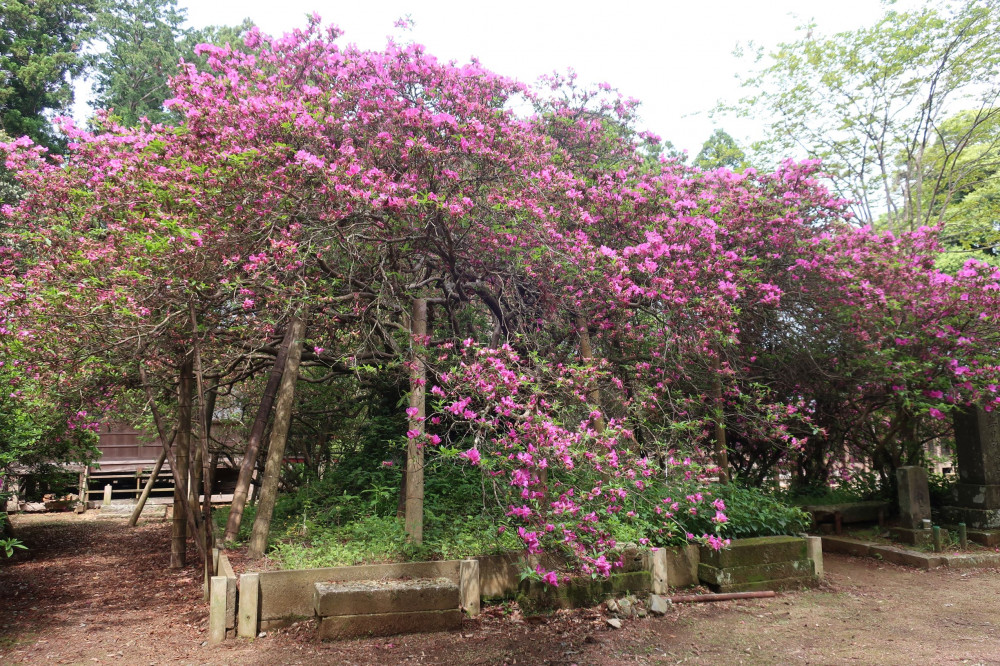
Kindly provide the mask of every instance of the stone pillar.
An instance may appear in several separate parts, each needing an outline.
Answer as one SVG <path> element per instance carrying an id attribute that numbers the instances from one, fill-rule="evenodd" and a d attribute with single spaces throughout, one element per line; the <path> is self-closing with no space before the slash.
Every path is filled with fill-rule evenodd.
<path id="1" fill-rule="evenodd" d="M 957 411 L 954 415 L 954 428 L 958 466 L 959 481 L 953 489 L 952 505 L 944 508 L 943 515 L 947 522 L 956 524 L 962 522 L 968 524 L 970 538 L 989 545 L 997 545 L 1000 541 L 1000 531 L 991 537 L 976 532 L 1000 530 L 1000 412 L 987 412 L 978 406 Z"/>
<path id="2" fill-rule="evenodd" d="M 920 466 L 903 466 L 896 470 L 900 519 L 900 525 L 891 529 L 891 533 L 896 540 L 909 544 L 930 544 L 933 533 L 925 527 L 931 524 L 931 511 L 927 470 Z"/>
<path id="3" fill-rule="evenodd" d="M 896 470 L 901 527 L 909 529 L 922 529 L 924 520 L 931 520 L 931 512 L 927 470 L 920 466 L 903 466 Z"/>
<path id="4" fill-rule="evenodd" d="M 112 502 L 112 484 L 107 484 L 104 488 L 104 493 L 103 498 L 102 507 L 110 507 Z"/>

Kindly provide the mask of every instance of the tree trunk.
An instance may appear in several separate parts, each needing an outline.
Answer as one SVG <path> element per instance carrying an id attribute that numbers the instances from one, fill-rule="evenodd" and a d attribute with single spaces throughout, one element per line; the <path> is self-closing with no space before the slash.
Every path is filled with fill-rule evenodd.
<path id="1" fill-rule="evenodd" d="M 231 542 L 237 539 L 254 471 L 256 466 L 260 448 L 288 356 L 288 352 L 292 342 L 291 327 L 289 325 L 271 370 L 249 437 L 245 454 L 242 460 L 224 535 L 224 542 Z"/>
<path id="2" fill-rule="evenodd" d="M 166 460 L 170 467 L 175 486 L 173 513 L 175 520 L 179 512 L 182 517 L 186 515 L 189 525 L 197 527 L 197 518 L 190 504 L 186 502 L 186 493 L 179 493 L 184 498 L 179 507 L 176 503 L 178 495 L 178 488 L 184 488 L 183 475 L 178 471 L 182 468 L 178 465 L 175 455 L 170 449 L 170 443 L 176 441 L 177 430 L 168 438 L 157 407 L 154 394 L 146 373 L 144 365 L 139 363 L 139 373 L 153 418 L 157 433 L 166 456 Z M 203 544 L 196 542 L 200 554 L 204 559 Z"/>
<path id="3" fill-rule="evenodd" d="M 425 392 L 426 370 L 424 361 L 417 349 L 426 344 L 427 326 L 427 301 L 423 298 L 414 298 L 411 320 L 411 344 L 409 412 L 416 411 L 408 420 L 409 431 L 417 433 L 417 438 L 408 438 L 406 468 L 406 498 L 404 526 L 411 542 L 420 546 L 423 536 L 424 468 L 423 435 L 425 431 Z"/>
<path id="4" fill-rule="evenodd" d="M 730 469 L 728 459 L 727 443 L 722 395 L 721 361 L 717 353 L 713 357 L 713 364 L 712 397 L 716 407 L 714 449 L 716 463 L 719 468 L 719 479 L 722 484 L 728 484 L 730 480 Z"/>
<path id="5" fill-rule="evenodd" d="M 593 360 L 593 355 L 588 324 L 582 312 L 576 315 L 575 323 L 580 339 L 580 355 L 585 364 L 590 364 Z M 594 405 L 601 414 L 601 415 L 591 420 L 595 431 L 599 434 L 603 434 L 606 428 L 606 423 L 603 414 L 603 410 L 600 390 L 596 382 L 592 382 L 592 387 L 587 391 L 588 401 Z"/>
<path id="6" fill-rule="evenodd" d="M 302 351 L 301 343 L 305 332 L 305 320 L 295 315 L 289 325 L 289 334 L 292 339 L 288 354 L 286 367 L 281 379 L 276 402 L 275 420 L 271 433 L 260 493 L 260 498 L 248 550 L 248 558 L 260 558 L 266 549 L 270 526 L 277 494 L 286 444 L 294 402 L 294 397 Z"/>
<path id="7" fill-rule="evenodd" d="M 191 506 L 188 500 L 189 457 L 190 453 L 192 388 L 191 381 L 191 360 L 186 356 L 180 367 L 178 387 L 178 407 L 175 461 L 176 466 L 170 568 L 175 569 L 186 567 L 187 518 L 183 509 Z"/>
<path id="8" fill-rule="evenodd" d="M 205 552 L 210 554 L 214 544 L 213 524 L 211 514 L 211 484 L 212 476 L 210 466 L 212 459 L 209 451 L 210 431 L 215 402 L 215 390 L 206 391 L 203 365 L 196 313 L 192 301 L 189 305 L 190 322 L 192 327 L 194 366 L 198 404 L 199 444 L 196 469 L 198 473 L 198 481 L 203 493 L 202 528 L 199 538 L 203 540 Z M 208 584 L 214 574 L 212 557 L 206 557 L 203 561 L 204 567 L 205 597 L 207 601 L 209 593 Z"/>

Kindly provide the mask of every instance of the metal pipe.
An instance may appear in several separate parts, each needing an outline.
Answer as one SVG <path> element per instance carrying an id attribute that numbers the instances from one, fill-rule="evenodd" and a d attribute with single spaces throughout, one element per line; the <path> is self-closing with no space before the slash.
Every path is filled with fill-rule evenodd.
<path id="1" fill-rule="evenodd" d="M 692 595 L 681 595 L 670 597 L 670 603 L 707 602 L 722 601 L 744 599 L 750 599 L 771 598 L 776 596 L 776 591 L 766 591 L 727 593 Z"/>

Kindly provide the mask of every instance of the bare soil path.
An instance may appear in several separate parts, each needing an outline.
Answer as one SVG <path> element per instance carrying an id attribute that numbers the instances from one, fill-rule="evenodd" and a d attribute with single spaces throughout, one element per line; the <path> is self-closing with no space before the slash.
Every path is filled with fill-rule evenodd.
<path id="1" fill-rule="evenodd" d="M 490 607 L 479 620 L 465 622 L 461 633 L 441 633 L 325 644 L 314 642 L 308 621 L 252 641 L 228 641 L 221 646 L 207 646 L 207 606 L 202 600 L 197 568 L 176 572 L 167 570 L 169 525 L 159 522 L 128 529 L 123 520 L 98 519 L 89 515 L 15 516 L 18 535 L 32 550 L 0 566 L 0 664 L 399 664 L 403 663 L 464 664 L 1000 664 L 1000 572 L 990 569 L 917 571 L 879 562 L 827 555 L 827 580 L 822 589 L 785 594 L 768 600 L 678 606 L 663 618 L 630 621 L 620 630 L 610 629 L 598 608 L 524 620 L 513 605 Z"/>

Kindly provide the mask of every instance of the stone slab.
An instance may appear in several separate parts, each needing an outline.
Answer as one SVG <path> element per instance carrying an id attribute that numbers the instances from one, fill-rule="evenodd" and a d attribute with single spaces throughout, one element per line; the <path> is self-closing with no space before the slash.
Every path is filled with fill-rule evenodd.
<path id="1" fill-rule="evenodd" d="M 261 629 L 265 627 L 265 622 L 301 617 L 311 617 L 314 613 L 314 583 L 410 578 L 448 578 L 457 582 L 459 578 L 460 560 L 417 562 L 391 564 L 261 572 L 259 576 L 260 612 L 259 620 Z"/>
<path id="2" fill-rule="evenodd" d="M 987 547 L 995 547 L 1000 546 L 1000 530 L 967 529 L 967 536 L 969 540 Z"/>
<path id="3" fill-rule="evenodd" d="M 521 573 L 526 567 L 533 569 L 535 564 L 539 565 L 548 570 L 557 569 L 566 562 L 550 553 L 544 553 L 530 557 L 524 553 L 505 553 L 501 554 L 476 557 L 480 568 L 480 591 L 483 599 L 503 599 L 516 597 L 521 579 Z"/>
<path id="4" fill-rule="evenodd" d="M 666 549 L 667 571 L 667 580 L 670 587 L 690 587 L 698 584 L 698 566 L 700 562 L 700 548 L 696 545 L 689 545 L 678 548 Z"/>
<path id="5" fill-rule="evenodd" d="M 747 583 L 736 583 L 728 585 L 710 586 L 714 592 L 720 593 L 766 591 L 769 590 L 777 591 L 798 589 L 815 587 L 820 583 L 816 577 L 795 577 L 791 578 L 770 580 Z"/>
<path id="6" fill-rule="evenodd" d="M 729 547 L 718 551 L 706 546 L 700 547 L 700 562 L 719 568 L 724 568 L 808 559 L 806 538 L 785 536 L 775 536 L 733 540 Z"/>
<path id="7" fill-rule="evenodd" d="M 933 544 L 933 530 L 923 529 L 911 529 L 900 527 L 894 527 L 889 530 L 892 537 L 896 541 L 910 545 L 919 545 L 924 546 Z M 949 535 L 948 530 L 942 529 L 941 532 L 942 543 L 947 542 Z"/>
<path id="8" fill-rule="evenodd" d="M 800 507 L 805 511 L 812 514 L 814 522 L 818 524 L 824 522 L 833 522 L 835 514 L 839 511 L 843 524 L 850 524 L 872 522 L 878 522 L 880 512 L 887 516 L 889 515 L 891 508 L 887 502 L 877 501 L 845 503 L 826 505 L 811 505 Z"/>
<path id="9" fill-rule="evenodd" d="M 412 611 L 446 610 L 459 608 L 459 586 L 446 578 L 428 579 L 378 581 L 356 581 L 325 583 L 315 583 L 314 588 L 314 604 L 315 614 L 321 617 L 348 615 L 384 614 Z"/>
<path id="10" fill-rule="evenodd" d="M 790 578 L 811 578 L 816 577 L 812 561 L 808 559 L 738 567 L 719 568 L 703 563 L 699 564 L 699 580 L 713 587 L 728 586 L 739 584 Z"/>
<path id="11" fill-rule="evenodd" d="M 580 608 L 595 606 L 610 597 L 627 593 L 640 594 L 649 593 L 652 588 L 652 577 L 649 571 L 612 574 L 609 578 L 586 578 L 582 577 L 562 582 L 557 588 L 536 580 L 526 579 L 521 582 L 517 599 L 522 611 L 528 614 L 547 610 Z"/>
<path id="12" fill-rule="evenodd" d="M 874 545 L 870 546 L 870 555 L 888 562 L 927 570 L 939 567 L 945 564 L 944 558 L 941 554 L 912 551 L 891 546 Z"/>
<path id="13" fill-rule="evenodd" d="M 986 553 L 980 554 L 956 554 L 944 555 L 945 566 L 949 568 L 959 569 L 989 567 L 996 567 L 1000 566 L 1000 553 Z"/>
<path id="14" fill-rule="evenodd" d="M 970 535 L 972 530 L 995 530 L 1000 529 L 1000 510 L 994 509 L 981 509 L 951 506 L 945 506 L 940 509 L 941 523 L 954 524 L 965 522 L 970 531 Z"/>
<path id="15" fill-rule="evenodd" d="M 460 629 L 462 622 L 462 612 L 456 608 L 448 610 L 436 610 L 357 615 L 345 615 L 324 617 L 320 619 L 317 630 L 317 637 L 322 640 L 338 640 L 352 638 L 374 636 L 388 636 L 400 634 L 454 630 Z"/>
<path id="16" fill-rule="evenodd" d="M 840 553 L 860 557 L 865 557 L 870 556 L 871 544 L 861 540 L 849 537 L 835 536 L 830 536 L 824 535 L 822 538 L 822 548 L 823 552 Z"/>

